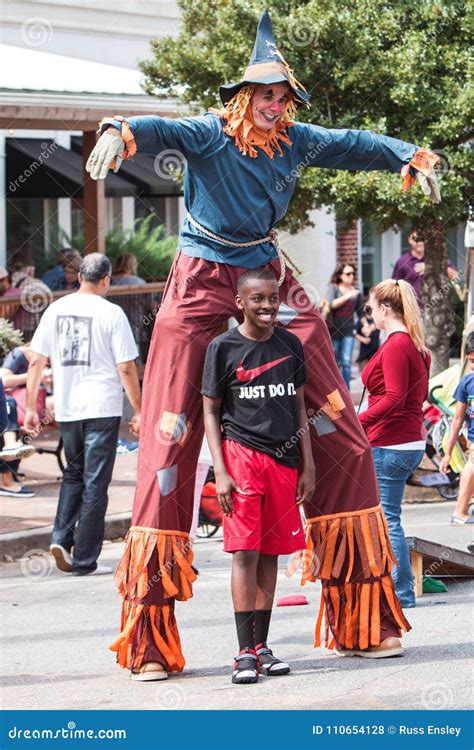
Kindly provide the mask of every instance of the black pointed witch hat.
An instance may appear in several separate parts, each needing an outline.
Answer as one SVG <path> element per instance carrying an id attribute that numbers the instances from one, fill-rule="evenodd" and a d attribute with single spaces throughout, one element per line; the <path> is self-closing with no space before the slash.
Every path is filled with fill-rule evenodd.
<path id="1" fill-rule="evenodd" d="M 219 89 L 219 93 L 224 106 L 243 87 L 250 84 L 267 84 L 287 82 L 295 98 L 295 104 L 309 106 L 310 96 L 301 84 L 297 81 L 288 65 L 277 47 L 268 11 L 264 11 L 260 17 L 254 46 L 249 64 L 243 75 L 243 79 L 237 83 L 223 85 Z"/>

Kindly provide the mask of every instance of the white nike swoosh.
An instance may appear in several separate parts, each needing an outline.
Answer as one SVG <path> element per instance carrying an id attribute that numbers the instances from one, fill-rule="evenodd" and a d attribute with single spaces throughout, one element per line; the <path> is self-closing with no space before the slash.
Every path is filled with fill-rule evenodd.
<path id="1" fill-rule="evenodd" d="M 299 528 L 298 530 L 294 531 L 292 531 L 292 535 L 294 536 L 300 532 Z"/>

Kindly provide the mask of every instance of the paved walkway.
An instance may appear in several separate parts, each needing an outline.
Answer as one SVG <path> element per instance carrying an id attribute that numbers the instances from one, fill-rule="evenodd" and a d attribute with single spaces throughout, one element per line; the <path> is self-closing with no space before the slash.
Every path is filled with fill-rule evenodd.
<path id="1" fill-rule="evenodd" d="M 291 663 L 292 673 L 286 677 L 262 678 L 257 685 L 233 686 L 229 677 L 236 648 L 230 593 L 230 556 L 222 552 L 222 541 L 218 538 L 196 541 L 195 552 L 199 575 L 192 601 L 177 604 L 177 616 L 187 664 L 185 672 L 162 683 L 132 683 L 127 672 L 118 668 L 108 647 L 118 632 L 120 601 L 111 577 L 75 578 L 54 569 L 50 557 L 32 558 L 30 562 L 2 564 L 0 588 L 0 631 L 4 646 L 0 653 L 2 704 L 4 709 L 136 709 L 147 710 L 178 709 L 468 709 L 471 705 L 470 687 L 472 672 L 471 624 L 474 587 L 472 581 L 448 578 L 448 593 L 421 597 L 416 608 L 405 612 L 414 629 L 404 637 L 405 657 L 379 660 L 341 658 L 323 648 L 313 649 L 313 637 L 320 591 L 319 584 L 300 587 L 298 573 L 289 579 L 285 574 L 288 559 L 281 557 L 277 596 L 300 593 L 307 595 L 309 606 L 276 608 L 269 638 L 277 654 Z M 465 549 L 472 532 L 467 527 L 455 528 L 448 526 L 452 503 L 406 506 L 402 514 L 408 534 L 453 542 Z M 105 543 L 101 561 L 115 566 L 123 552 L 123 543 Z"/>
<path id="2" fill-rule="evenodd" d="M 61 480 L 61 473 L 55 456 L 37 453 L 21 462 L 19 470 L 25 474 L 24 482 L 36 492 L 35 498 L 20 498 L 0 497 L 0 543 L 2 534 L 39 528 L 51 525 L 55 515 Z M 117 457 L 109 494 L 108 516 L 131 511 L 135 488 L 137 453 Z M 54 448 L 58 445 L 59 435 L 58 430 L 52 430 L 43 434 L 34 444 L 43 447 Z M 120 434 L 124 439 L 133 440 L 128 429 L 128 425 L 124 423 L 121 428 Z"/>

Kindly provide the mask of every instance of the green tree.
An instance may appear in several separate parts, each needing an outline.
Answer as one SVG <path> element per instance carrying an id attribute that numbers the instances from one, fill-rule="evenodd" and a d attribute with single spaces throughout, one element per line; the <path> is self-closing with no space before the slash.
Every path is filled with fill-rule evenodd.
<path id="1" fill-rule="evenodd" d="M 434 372 L 447 366 L 449 355 L 449 337 L 455 326 L 448 294 L 446 229 L 466 219 L 469 196 L 469 175 L 472 171 L 472 151 L 468 147 L 474 97 L 469 75 L 469 41 L 473 25 L 473 2 L 451 2 L 443 0 L 400 0 L 388 4 L 383 0 L 292 0 L 270 0 L 267 4 L 280 50 L 313 97 L 311 110 L 299 110 L 298 119 L 327 127 L 372 129 L 438 151 L 441 160 L 440 177 L 443 203 L 432 204 L 417 187 L 402 193 L 400 175 L 373 172 L 357 173 L 319 169 L 302 169 L 285 227 L 294 232 L 309 222 L 309 210 L 323 206 L 334 206 L 339 219 L 350 221 L 354 216 L 377 222 L 382 230 L 408 223 L 426 233 L 426 264 L 423 287 L 427 341 L 434 358 Z M 141 64 L 148 94 L 180 98 L 198 111 L 218 103 L 217 93 L 219 84 L 239 80 L 249 57 L 262 4 L 255 0 L 178 0 L 182 13 L 182 27 L 177 38 L 166 37 L 152 42 L 153 57 Z"/>

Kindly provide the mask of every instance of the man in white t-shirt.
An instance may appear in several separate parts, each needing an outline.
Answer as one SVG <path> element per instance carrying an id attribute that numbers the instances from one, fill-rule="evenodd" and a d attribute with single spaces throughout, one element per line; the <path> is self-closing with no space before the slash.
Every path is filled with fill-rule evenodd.
<path id="1" fill-rule="evenodd" d="M 138 435 L 140 422 L 140 391 L 135 361 L 138 353 L 129 323 L 122 308 L 104 299 L 110 286 L 111 265 L 107 256 L 93 252 L 82 260 L 79 274 L 80 288 L 77 292 L 58 299 L 45 310 L 31 343 L 32 356 L 30 360 L 27 383 L 27 407 L 24 424 L 26 429 L 34 432 L 40 423 L 35 404 L 42 371 L 48 358 L 51 363 L 54 387 L 55 419 L 59 423 L 67 464 L 62 483 L 50 549 L 60 570 L 78 575 L 109 573 L 112 569 L 97 564 L 103 541 L 108 487 L 112 474 L 123 404 L 123 386 L 134 412 L 130 428 Z"/>

